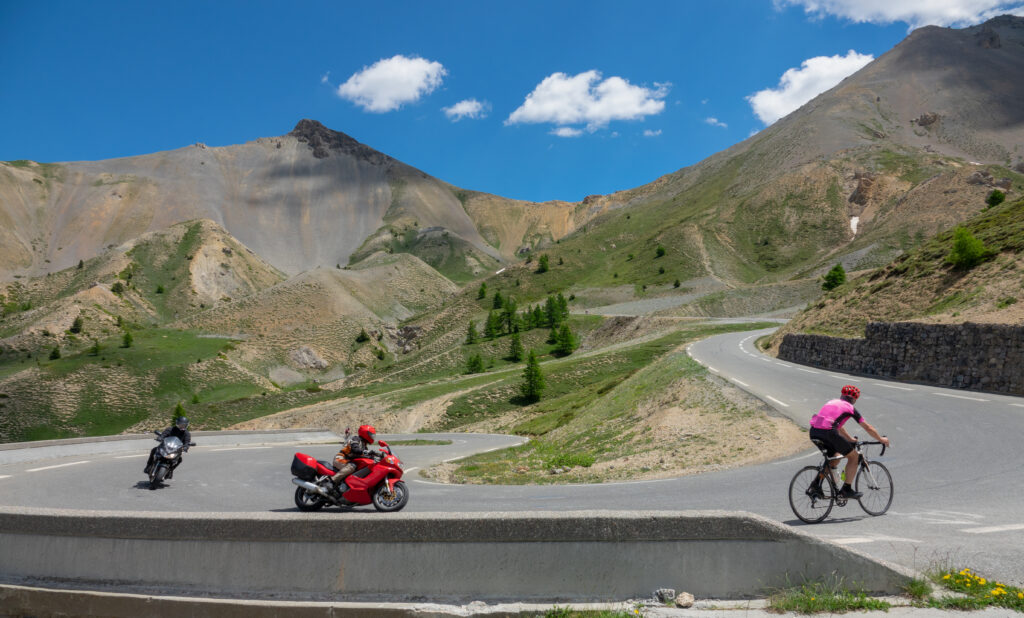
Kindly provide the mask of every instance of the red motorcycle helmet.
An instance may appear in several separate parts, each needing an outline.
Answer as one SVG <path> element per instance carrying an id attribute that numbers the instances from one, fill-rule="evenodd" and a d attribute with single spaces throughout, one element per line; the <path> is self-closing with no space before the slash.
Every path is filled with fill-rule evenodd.
<path id="1" fill-rule="evenodd" d="M 851 385 L 845 385 L 841 390 L 841 395 L 850 397 L 855 400 L 860 397 L 860 390 L 858 387 Z"/>
<path id="2" fill-rule="evenodd" d="M 370 425 L 363 425 L 358 428 L 358 436 L 369 444 L 373 444 L 375 441 L 376 431 L 374 427 Z"/>

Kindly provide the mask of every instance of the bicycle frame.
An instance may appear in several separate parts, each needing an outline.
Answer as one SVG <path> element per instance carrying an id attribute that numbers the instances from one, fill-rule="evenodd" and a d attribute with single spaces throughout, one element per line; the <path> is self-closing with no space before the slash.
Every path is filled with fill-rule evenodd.
<path id="1" fill-rule="evenodd" d="M 830 485 L 837 504 L 844 507 L 848 499 L 838 496 L 840 486 L 835 482 L 834 473 L 839 465 L 832 466 L 831 462 L 845 459 L 844 455 L 837 454 L 830 457 L 823 452 L 823 461 L 818 467 L 819 477 L 827 479 Z M 863 448 L 864 446 L 882 444 L 881 442 L 864 442 L 857 440 L 853 448 L 858 454 L 858 462 L 857 475 L 866 474 L 871 489 L 878 489 L 878 483 L 870 469 L 869 462 Z M 853 484 L 854 479 L 847 479 L 848 483 Z M 883 444 L 882 455 L 886 451 Z"/>

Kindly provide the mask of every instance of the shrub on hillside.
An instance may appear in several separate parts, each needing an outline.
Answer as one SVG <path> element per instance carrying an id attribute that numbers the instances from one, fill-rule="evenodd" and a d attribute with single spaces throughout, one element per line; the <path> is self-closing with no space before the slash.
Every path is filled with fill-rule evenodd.
<path id="1" fill-rule="evenodd" d="M 972 233 L 961 225 L 954 229 L 953 248 L 945 260 L 957 269 L 966 270 L 972 268 L 991 257 L 994 253 L 986 247 L 982 241 L 974 237 Z"/>
<path id="2" fill-rule="evenodd" d="M 1002 203 L 1005 199 L 1005 193 L 1004 193 L 998 189 L 994 189 L 987 198 L 986 202 L 989 207 L 994 207 Z"/>
<path id="3" fill-rule="evenodd" d="M 837 263 L 825 276 L 822 286 L 822 290 L 829 291 L 834 289 L 846 282 L 846 274 L 844 269 L 841 264 Z"/>

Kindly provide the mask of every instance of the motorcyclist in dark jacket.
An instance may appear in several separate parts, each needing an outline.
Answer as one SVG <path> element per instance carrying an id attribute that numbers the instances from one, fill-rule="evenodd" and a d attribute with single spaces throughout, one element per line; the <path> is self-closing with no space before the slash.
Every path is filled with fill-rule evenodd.
<path id="1" fill-rule="evenodd" d="M 163 439 L 170 436 L 177 437 L 184 445 L 183 450 L 187 452 L 192 439 L 188 430 L 189 421 L 185 416 L 180 416 L 175 419 L 175 424 L 161 432 L 158 439 L 162 442 Z M 151 450 L 147 464 L 143 472 L 148 475 L 152 470 L 160 444 L 159 444 Z M 169 472 L 166 478 L 171 479 L 173 475 L 173 471 L 180 463 L 182 459 L 179 458 Z"/>

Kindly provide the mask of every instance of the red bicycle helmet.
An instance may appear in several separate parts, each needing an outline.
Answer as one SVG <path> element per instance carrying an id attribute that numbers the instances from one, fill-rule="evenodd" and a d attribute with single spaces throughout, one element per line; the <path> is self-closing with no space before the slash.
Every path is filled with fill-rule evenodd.
<path id="1" fill-rule="evenodd" d="M 358 436 L 368 443 L 373 444 L 375 440 L 376 431 L 374 427 L 370 425 L 363 425 L 358 428 Z"/>
<path id="2" fill-rule="evenodd" d="M 841 394 L 844 396 L 849 396 L 855 400 L 860 397 L 860 390 L 858 387 L 851 385 L 846 385 L 842 387 Z"/>

